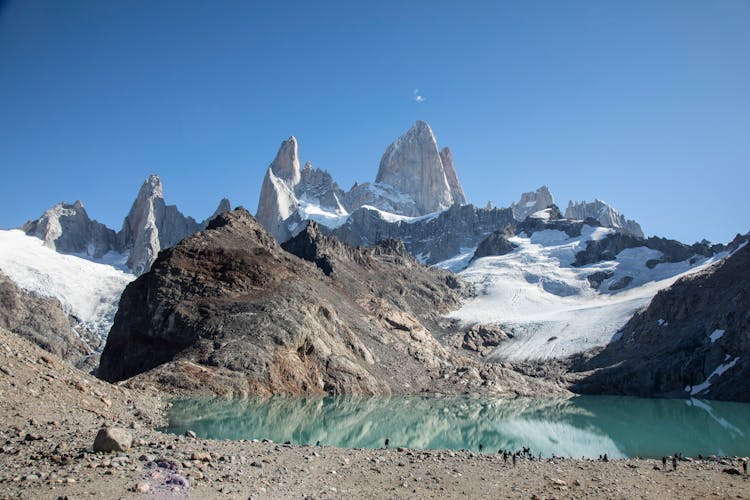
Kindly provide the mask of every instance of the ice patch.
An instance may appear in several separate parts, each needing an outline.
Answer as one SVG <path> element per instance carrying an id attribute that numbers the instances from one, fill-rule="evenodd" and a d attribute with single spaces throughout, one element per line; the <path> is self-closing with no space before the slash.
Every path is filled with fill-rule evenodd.
<path id="1" fill-rule="evenodd" d="M 728 370 L 732 368 L 740 358 L 736 356 L 731 362 L 720 365 L 707 377 L 705 381 L 700 384 L 690 387 L 689 388 L 690 396 L 695 395 L 705 391 L 710 387 L 711 383 L 711 379 L 716 376 L 720 376 Z M 686 392 L 688 392 L 688 387 L 686 387 Z"/>
<path id="2" fill-rule="evenodd" d="M 531 214 L 532 215 L 529 215 L 530 218 L 539 219 L 547 221 L 550 220 L 551 216 L 550 211 L 549 209 L 545 209 Z M 527 202 L 527 206 L 531 203 L 533 207 L 534 203 L 536 202 Z"/>
<path id="3" fill-rule="evenodd" d="M 404 222 L 409 224 L 422 221 L 429 221 L 439 216 L 440 212 L 432 213 L 416 217 L 405 216 L 386 211 L 370 205 L 363 205 L 361 208 L 377 212 L 381 219 L 393 223 Z"/>
<path id="4" fill-rule="evenodd" d="M 447 260 L 437 263 L 432 266 L 448 270 L 452 272 L 457 273 L 465 269 L 469 264 L 473 256 L 476 251 L 476 247 L 472 248 L 462 247 L 458 255 Z"/>
<path id="5" fill-rule="evenodd" d="M 726 330 L 716 329 L 709 336 L 711 343 L 715 342 L 723 336 Z"/>
<path id="6" fill-rule="evenodd" d="M 303 220 L 313 220 L 320 224 L 332 229 L 342 226 L 348 219 L 349 215 L 343 207 L 336 211 L 327 210 L 323 208 L 318 204 L 304 198 L 299 201 L 298 213 Z"/>

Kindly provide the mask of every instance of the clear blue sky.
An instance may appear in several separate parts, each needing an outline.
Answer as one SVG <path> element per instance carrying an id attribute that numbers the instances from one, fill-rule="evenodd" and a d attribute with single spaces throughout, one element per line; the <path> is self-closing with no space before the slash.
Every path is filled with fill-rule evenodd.
<path id="1" fill-rule="evenodd" d="M 91 216 L 118 230 L 142 181 L 153 171 L 162 177 L 166 200 L 199 220 L 210 214 L 222 196 L 255 211 L 263 174 L 282 140 L 293 134 L 299 139 L 301 160 L 329 170 L 343 188 L 375 178 L 380 156 L 389 143 L 420 118 L 430 122 L 441 146 L 450 145 L 469 202 L 506 206 L 523 192 L 547 183 L 563 210 L 569 199 L 604 199 L 643 225 L 645 232 L 691 242 L 704 237 L 721 242 L 750 229 L 750 1 L 446 1 L 233 1 L 45 0 L 0 2 L 0 227 L 11 228 L 37 216 L 56 202 L 81 199 Z M 415 88 L 425 100 L 415 101 Z"/>

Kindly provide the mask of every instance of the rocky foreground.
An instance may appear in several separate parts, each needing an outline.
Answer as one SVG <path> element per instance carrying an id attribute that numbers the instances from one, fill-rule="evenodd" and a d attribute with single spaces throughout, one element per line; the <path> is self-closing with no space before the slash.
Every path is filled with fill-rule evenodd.
<path id="1" fill-rule="evenodd" d="M 679 461 L 675 473 L 655 469 L 662 465 L 652 460 L 599 461 L 558 459 L 537 461 L 519 460 L 515 467 L 498 455 L 443 451 L 345 449 L 285 445 L 266 442 L 229 442 L 163 434 L 154 430 L 164 423 L 164 411 L 168 405 L 154 389 L 135 390 L 97 380 L 10 332 L 0 330 L 0 498 L 180 498 L 189 496 L 195 498 L 443 498 L 448 497 L 547 498 L 750 498 L 750 479 L 742 474 L 741 458 Z M 95 439 L 102 426 L 121 429 L 114 442 L 95 445 L 131 445 L 121 452 L 94 452 Z"/>

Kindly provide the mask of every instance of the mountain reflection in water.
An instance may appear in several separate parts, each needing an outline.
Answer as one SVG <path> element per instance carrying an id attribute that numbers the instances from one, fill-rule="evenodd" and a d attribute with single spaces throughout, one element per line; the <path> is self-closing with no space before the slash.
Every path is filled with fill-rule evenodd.
<path id="1" fill-rule="evenodd" d="M 195 399 L 175 401 L 169 413 L 169 426 L 166 431 L 181 434 L 190 429 L 206 439 L 270 439 L 277 442 L 286 442 L 356 448 L 380 448 L 388 437 L 391 447 L 403 446 L 414 449 L 463 449 L 478 450 L 480 443 L 486 453 L 530 447 L 534 454 L 595 458 L 606 452 L 610 458 L 635 457 L 659 457 L 677 452 L 690 456 L 701 454 L 744 455 L 750 453 L 750 404 L 694 400 L 672 400 L 609 396 L 581 396 L 568 399 L 485 399 L 466 397 L 432 397 L 410 396 L 374 397 L 333 396 L 321 397 L 275 397 L 239 400 Z"/>

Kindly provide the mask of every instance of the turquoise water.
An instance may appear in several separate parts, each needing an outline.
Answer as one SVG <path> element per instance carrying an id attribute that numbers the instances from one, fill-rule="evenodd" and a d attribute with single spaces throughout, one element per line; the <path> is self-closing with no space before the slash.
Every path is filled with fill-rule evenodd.
<path id="1" fill-rule="evenodd" d="M 687 456 L 708 455 L 750 455 L 750 404 L 695 400 L 648 399 L 613 396 L 582 396 L 561 400 L 521 398 L 492 400 L 464 397 L 429 397 L 409 396 L 387 397 L 276 397 L 261 399 L 235 400 L 178 400 L 169 412 L 169 426 L 166 431 L 181 434 L 190 429 L 206 439 L 270 439 L 276 442 L 286 442 L 356 448 L 380 448 L 388 437 L 391 447 L 402 446 L 415 449 L 467 449 L 477 451 L 482 443 L 484 452 L 495 453 L 498 449 L 519 450 L 524 446 L 530 447 L 534 455 L 596 458 L 606 452 L 610 458 L 636 457 L 659 457 L 679 452 Z"/>

